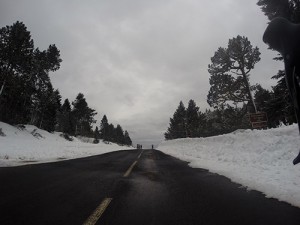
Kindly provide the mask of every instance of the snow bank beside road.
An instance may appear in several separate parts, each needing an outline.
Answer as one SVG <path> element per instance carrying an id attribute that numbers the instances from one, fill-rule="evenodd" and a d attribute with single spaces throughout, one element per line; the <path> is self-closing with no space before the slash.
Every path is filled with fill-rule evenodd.
<path id="1" fill-rule="evenodd" d="M 240 130 L 229 134 L 205 138 L 191 138 L 166 141 L 159 145 L 158 149 L 168 154 L 189 162 L 191 167 L 204 168 L 216 173 L 223 175 L 238 183 L 242 184 L 250 189 L 254 189 L 265 193 L 267 197 L 272 197 L 292 204 L 293 205 L 300 207 L 300 165 L 293 166 L 292 161 L 298 154 L 300 147 L 300 139 L 297 125 L 293 125 L 274 129 L 266 130 Z"/>
<path id="2" fill-rule="evenodd" d="M 62 134 L 57 132 L 51 133 L 37 128 L 37 127 L 30 125 L 25 125 L 24 128 L 19 127 L 19 128 L 0 122 L 0 145 L 0 166 L 13 166 L 20 165 L 27 163 L 45 162 L 84 157 L 101 154 L 113 151 L 120 150 L 133 149 L 128 147 L 122 146 L 115 144 L 104 144 L 101 140 L 99 144 L 85 143 L 77 138 L 73 137 L 74 140 L 70 142 L 59 135 Z"/>

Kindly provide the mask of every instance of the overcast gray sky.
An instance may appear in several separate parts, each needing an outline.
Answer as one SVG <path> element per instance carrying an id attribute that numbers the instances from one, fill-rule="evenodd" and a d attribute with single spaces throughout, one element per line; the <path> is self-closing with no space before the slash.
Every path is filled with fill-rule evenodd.
<path id="1" fill-rule="evenodd" d="M 253 46 L 258 46 L 262 54 L 260 61 L 252 72 L 250 80 L 252 84 L 259 83 L 265 88 L 269 88 L 277 82 L 270 78 L 283 66 L 281 62 L 276 62 L 271 59 L 277 55 L 268 49 L 262 41 L 262 36 L 268 21 L 256 4 L 257 0 L 221 0 L 215 1 L 197 0 L 48 0 L 0 0 L 0 26 L 11 25 L 18 20 L 24 22 L 34 39 L 35 46 L 43 50 L 47 48 L 49 44 L 55 44 L 60 49 L 63 62 L 59 71 L 51 74 L 51 79 L 55 88 L 59 89 L 63 99 L 68 98 L 72 102 L 80 91 L 84 94 L 90 107 L 95 109 L 99 113 L 96 117 L 98 126 L 104 114 L 108 117 L 109 122 L 122 125 L 123 129 L 128 130 L 134 142 L 147 145 L 160 143 L 164 138 L 163 134 L 167 128 L 170 120 L 181 99 L 186 106 L 189 99 L 194 99 L 202 112 L 209 107 L 206 101 L 206 97 L 209 89 L 209 74 L 206 70 L 211 58 L 218 47 L 226 47 L 229 39 L 241 35 L 248 37 Z"/>

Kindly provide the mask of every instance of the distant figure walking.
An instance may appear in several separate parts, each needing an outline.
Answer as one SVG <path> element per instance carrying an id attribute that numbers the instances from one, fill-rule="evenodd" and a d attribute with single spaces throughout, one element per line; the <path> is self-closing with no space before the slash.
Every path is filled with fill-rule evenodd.
<path id="1" fill-rule="evenodd" d="M 292 99 L 294 106 L 298 123 L 298 127 L 300 132 L 300 109 L 299 111 L 300 103 L 300 25 L 289 22 L 286 18 L 277 17 L 270 22 L 263 36 L 263 41 L 271 48 L 278 51 L 282 56 L 284 60 L 285 68 L 285 77 L 288 89 Z M 300 151 L 298 155 L 294 160 L 293 163 L 296 164 L 300 162 Z"/>

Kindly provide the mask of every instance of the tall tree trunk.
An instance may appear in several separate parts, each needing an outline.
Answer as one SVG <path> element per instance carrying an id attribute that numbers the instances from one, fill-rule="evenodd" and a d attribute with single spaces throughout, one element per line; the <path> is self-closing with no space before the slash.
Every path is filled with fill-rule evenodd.
<path id="1" fill-rule="evenodd" d="M 244 80 L 244 82 L 246 86 L 248 94 L 254 108 L 255 112 L 256 114 L 257 112 L 257 108 L 253 97 L 251 91 L 249 82 L 247 78 L 247 76 L 244 70 L 244 69 L 241 70 Z"/>

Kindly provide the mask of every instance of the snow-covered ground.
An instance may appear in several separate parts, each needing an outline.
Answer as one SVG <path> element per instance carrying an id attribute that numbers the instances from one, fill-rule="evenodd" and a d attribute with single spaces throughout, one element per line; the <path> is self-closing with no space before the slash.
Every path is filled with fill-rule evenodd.
<path id="1" fill-rule="evenodd" d="M 57 132 L 51 133 L 37 128 L 37 127 L 30 125 L 25 125 L 24 129 L 6 124 L 7 123 L 0 122 L 0 167 L 7 166 L 14 166 L 32 163 L 50 162 L 54 161 L 84 157 L 106 153 L 111 151 L 133 149 L 128 147 L 122 146 L 115 144 L 106 144 L 101 141 L 97 144 L 88 143 L 92 140 L 80 137 L 80 139 L 73 137 L 73 141 L 68 141 L 59 135 L 62 134 Z"/>
<path id="2" fill-rule="evenodd" d="M 283 126 L 279 128 L 266 130 L 239 130 L 229 134 L 205 138 L 191 138 L 166 141 L 159 145 L 158 149 L 173 156 L 189 162 L 191 167 L 200 168 L 205 168 L 212 172 L 220 174 L 229 178 L 233 181 L 243 185 L 249 189 L 257 190 L 262 192 L 268 197 L 272 197 L 289 203 L 300 208 L 300 165 L 293 166 L 292 161 L 298 154 L 300 147 L 300 138 L 297 125 Z"/>

